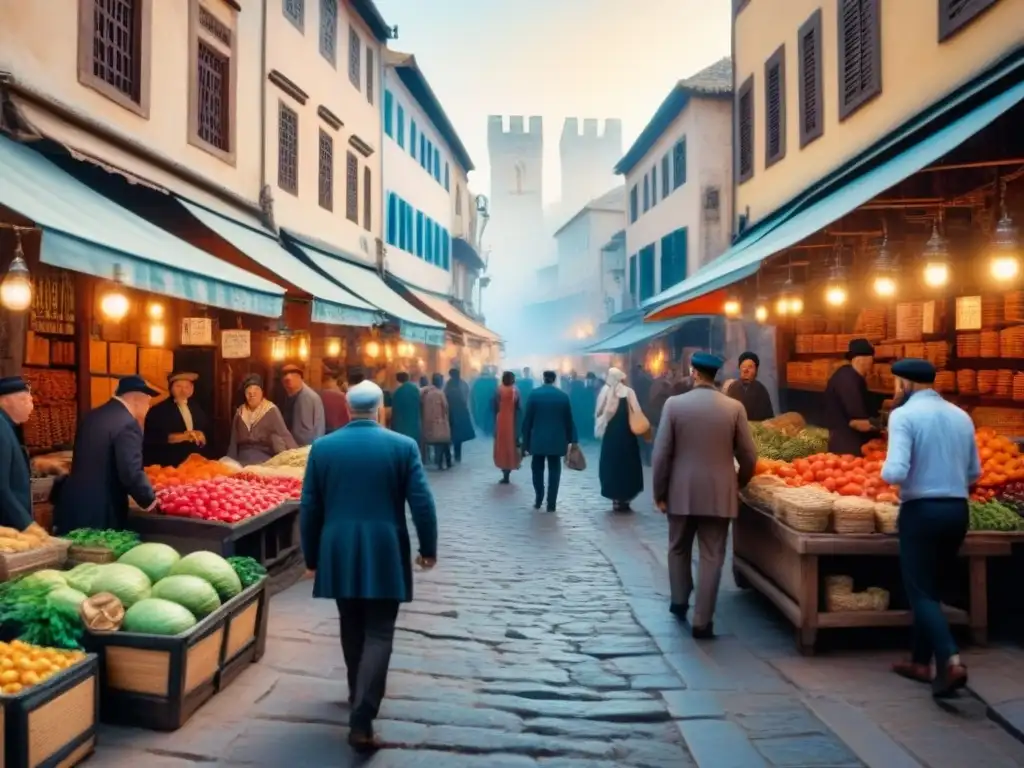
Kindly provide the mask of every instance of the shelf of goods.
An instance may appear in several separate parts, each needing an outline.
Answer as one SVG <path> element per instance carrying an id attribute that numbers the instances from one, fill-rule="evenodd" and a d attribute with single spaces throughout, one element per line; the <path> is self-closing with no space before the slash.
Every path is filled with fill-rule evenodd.
<path id="1" fill-rule="evenodd" d="M 74 371 L 61 369 L 24 368 L 22 375 L 31 388 L 35 407 L 31 416 L 23 428 L 25 444 L 29 451 L 49 450 L 57 446 L 70 445 L 74 439 L 78 416 L 77 393 L 77 381 Z"/>

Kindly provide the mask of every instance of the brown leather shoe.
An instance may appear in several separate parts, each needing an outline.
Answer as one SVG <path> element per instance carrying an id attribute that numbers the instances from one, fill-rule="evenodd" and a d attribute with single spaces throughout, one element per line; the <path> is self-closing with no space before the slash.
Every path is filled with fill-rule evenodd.
<path id="1" fill-rule="evenodd" d="M 957 665 L 949 664 L 944 669 L 938 670 L 935 678 L 932 682 L 932 693 L 934 698 L 948 698 L 954 696 L 956 692 L 967 685 L 968 680 L 967 667 L 961 664 Z"/>
<path id="2" fill-rule="evenodd" d="M 892 663 L 891 668 L 892 672 L 904 678 L 915 682 L 924 683 L 932 683 L 931 671 L 929 665 L 920 664 L 907 660 Z"/>
<path id="3" fill-rule="evenodd" d="M 372 729 L 367 729 L 352 727 L 349 732 L 347 742 L 357 753 L 367 753 L 379 750 L 382 747 Z"/>

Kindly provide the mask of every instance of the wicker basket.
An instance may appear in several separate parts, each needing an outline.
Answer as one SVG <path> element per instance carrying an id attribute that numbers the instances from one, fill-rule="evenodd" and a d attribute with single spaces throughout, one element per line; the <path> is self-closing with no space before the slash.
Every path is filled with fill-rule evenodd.
<path id="1" fill-rule="evenodd" d="M 890 601 L 890 592 L 884 589 L 876 587 L 872 587 L 865 590 L 865 594 L 867 594 L 871 600 L 871 606 L 870 610 L 879 611 L 885 611 L 889 609 Z"/>
<path id="2" fill-rule="evenodd" d="M 94 547 L 71 545 L 68 551 L 67 558 L 76 564 L 84 563 L 88 562 L 92 563 L 103 564 L 115 562 L 117 558 L 115 556 L 113 550 L 105 547 Z"/>
<path id="3" fill-rule="evenodd" d="M 899 508 L 894 505 L 886 503 L 876 503 L 874 510 L 874 516 L 876 531 L 885 534 L 896 534 L 898 531 L 898 524 Z"/>
<path id="4" fill-rule="evenodd" d="M 809 499 L 791 500 L 786 504 L 784 520 L 790 527 L 802 532 L 813 533 L 825 533 L 828 529 L 831 517 L 832 505 L 828 502 Z"/>
<path id="5" fill-rule="evenodd" d="M 854 581 L 852 577 L 844 575 L 829 575 L 825 580 L 826 594 L 833 593 L 853 593 Z"/>
<path id="6" fill-rule="evenodd" d="M 841 498 L 836 500 L 833 506 L 833 529 L 840 534 L 870 534 L 875 532 L 875 503 L 867 499 L 855 498 Z"/>

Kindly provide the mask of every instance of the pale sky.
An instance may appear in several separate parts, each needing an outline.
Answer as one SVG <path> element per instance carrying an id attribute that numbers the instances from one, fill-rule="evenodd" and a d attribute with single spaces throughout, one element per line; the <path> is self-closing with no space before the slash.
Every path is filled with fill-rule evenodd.
<path id="1" fill-rule="evenodd" d="M 564 117 L 594 118 L 619 117 L 623 122 L 624 150 L 629 148 L 675 82 L 730 54 L 730 0 L 442 0 L 377 0 L 377 5 L 389 25 L 398 25 L 399 37 L 390 44 L 394 49 L 414 54 L 477 167 L 470 180 L 474 192 L 489 194 L 486 122 L 488 114 L 543 115 L 545 122 L 545 197 L 548 202 L 558 197 L 558 141 Z"/>

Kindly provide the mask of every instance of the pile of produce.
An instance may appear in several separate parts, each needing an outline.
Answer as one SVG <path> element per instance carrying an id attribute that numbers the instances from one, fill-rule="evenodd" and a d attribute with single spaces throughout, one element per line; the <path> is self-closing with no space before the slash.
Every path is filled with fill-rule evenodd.
<path id="1" fill-rule="evenodd" d="M 815 427 L 806 427 L 792 434 L 766 426 L 768 422 L 756 423 L 750 425 L 753 439 L 760 457 L 772 460 L 789 461 L 826 452 L 828 444 L 828 430 Z"/>
<path id="2" fill-rule="evenodd" d="M 803 417 L 798 412 L 788 412 L 759 423 L 769 429 L 791 436 L 795 435 L 807 427 L 806 423 Z"/>
<path id="3" fill-rule="evenodd" d="M 998 501 L 972 501 L 970 503 L 970 515 L 969 530 L 978 531 L 1011 532 L 1024 530 L 1024 521 L 1015 509 Z"/>
<path id="4" fill-rule="evenodd" d="M 297 492 L 290 487 L 286 489 L 266 483 L 272 478 L 259 478 L 259 482 L 231 477 L 223 477 L 214 479 L 169 486 L 156 491 L 160 511 L 164 514 L 233 524 L 274 509 L 294 497 Z M 292 482 L 282 478 L 282 482 Z"/>
<path id="5" fill-rule="evenodd" d="M 1024 480 L 1024 458 L 1017 444 L 1005 437 L 998 435 L 992 428 L 981 428 L 976 431 L 975 439 L 982 467 L 982 475 L 977 484 L 980 488 L 992 488 L 1001 486 L 1011 481 Z"/>
<path id="6" fill-rule="evenodd" d="M 247 588 L 257 583 L 267 575 L 267 570 L 263 565 L 253 558 L 241 556 L 233 556 L 226 558 L 228 562 L 239 576 L 243 588 Z"/>
<path id="7" fill-rule="evenodd" d="M 1016 511 L 1024 519 L 1024 481 L 1012 481 L 999 490 L 998 499 L 1003 505 Z"/>
<path id="8" fill-rule="evenodd" d="M 885 483 L 881 478 L 882 462 L 876 459 L 869 459 L 865 456 L 857 457 L 850 455 L 841 456 L 827 453 L 821 453 L 791 462 L 784 462 L 759 459 L 756 472 L 760 475 L 774 475 L 784 480 L 788 486 L 795 487 L 816 484 L 831 492 L 850 497 L 864 497 L 882 502 L 894 502 L 898 500 L 898 489 Z"/>
<path id="9" fill-rule="evenodd" d="M 264 463 L 264 466 L 273 467 L 305 467 L 307 462 L 310 450 L 310 446 L 285 451 L 273 457 Z"/>
<path id="10" fill-rule="evenodd" d="M 17 640 L 8 643 L 0 642 L 0 691 L 6 695 L 14 695 L 43 682 L 49 678 L 82 661 L 85 657 L 84 652 L 36 645 Z"/>
<path id="11" fill-rule="evenodd" d="M 236 470 L 224 463 L 207 459 L 198 454 L 193 454 L 178 467 L 167 467 L 152 465 L 145 468 L 145 472 L 155 490 L 185 484 L 233 475 Z"/>
<path id="12" fill-rule="evenodd" d="M 0 552 L 9 554 L 25 552 L 50 545 L 50 538 L 44 529 L 37 525 L 33 525 L 24 531 L 20 531 L 7 527 L 0 527 Z"/>
<path id="13" fill-rule="evenodd" d="M 239 470 L 247 476 L 272 477 L 282 477 L 294 479 L 301 482 L 304 478 L 306 470 L 305 466 L 270 466 L 262 465 L 249 465 Z"/>
<path id="14" fill-rule="evenodd" d="M 273 474 L 260 474 L 244 472 L 234 476 L 233 480 L 239 480 L 247 482 L 259 487 L 269 488 L 284 494 L 288 499 L 298 500 L 301 496 L 303 481 L 301 477 L 298 478 Z"/>
<path id="15" fill-rule="evenodd" d="M 47 569 L 39 571 L 17 580 L 0 584 L 0 623 L 17 627 L 22 641 L 44 646 L 70 649 L 79 648 L 83 629 L 78 613 L 78 608 L 85 595 L 71 589 L 61 572 Z"/>
<path id="16" fill-rule="evenodd" d="M 71 531 L 64 537 L 75 546 L 108 549 L 112 551 L 115 557 L 120 557 L 140 543 L 139 535 L 135 532 L 110 529 L 103 530 L 99 529 L 82 528 Z"/>

